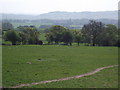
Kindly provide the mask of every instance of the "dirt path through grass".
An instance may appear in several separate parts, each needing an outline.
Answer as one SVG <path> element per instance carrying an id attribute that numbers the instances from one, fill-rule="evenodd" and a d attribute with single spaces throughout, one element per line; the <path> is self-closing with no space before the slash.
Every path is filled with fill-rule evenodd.
<path id="1" fill-rule="evenodd" d="M 63 78 L 59 79 L 52 80 L 42 81 L 33 83 L 25 84 L 21 84 L 16 86 L 10 87 L 13 88 L 17 88 L 26 86 L 30 86 L 35 85 L 47 83 L 60 81 L 67 80 L 75 79 L 76 78 L 80 78 L 86 76 L 92 75 L 96 73 L 101 71 L 101 70 L 113 67 L 117 66 L 119 65 L 112 65 L 110 66 L 109 66 L 98 68 L 95 70 L 94 71 L 83 74 L 75 76 Z"/>

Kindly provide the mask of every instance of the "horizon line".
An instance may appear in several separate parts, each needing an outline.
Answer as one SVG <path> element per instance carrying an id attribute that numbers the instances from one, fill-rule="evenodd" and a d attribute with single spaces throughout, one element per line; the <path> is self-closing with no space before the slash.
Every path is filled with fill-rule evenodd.
<path id="1" fill-rule="evenodd" d="M 104 11 L 79 11 L 81 12 L 77 11 L 53 11 L 42 13 L 38 14 L 32 13 L 10 13 L 4 12 L 0 12 L 0 14 L 13 14 L 26 15 L 37 15 L 49 13 L 59 12 L 63 12 L 74 13 L 78 13 L 91 12 L 95 13 L 96 12 L 106 12 L 115 11 L 119 11 L 117 10 L 106 10 Z"/>

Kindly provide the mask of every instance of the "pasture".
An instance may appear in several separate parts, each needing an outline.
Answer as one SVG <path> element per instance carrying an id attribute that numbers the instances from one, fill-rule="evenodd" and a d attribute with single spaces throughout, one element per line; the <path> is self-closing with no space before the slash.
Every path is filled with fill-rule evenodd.
<path id="1" fill-rule="evenodd" d="M 2 85 L 2 46 L 0 44 L 0 88 Z"/>
<path id="2" fill-rule="evenodd" d="M 115 67 L 111 68 L 103 70 L 102 71 L 90 76 L 84 77 L 78 79 L 74 79 L 65 81 L 54 82 L 43 84 L 30 86 L 28 87 L 22 87 L 25 88 L 117 88 L 118 86 L 118 67 Z"/>
<path id="3" fill-rule="evenodd" d="M 94 46 L 96 47 L 88 46 L 69 46 L 51 45 L 18 45 L 14 46 L 4 46 L 2 47 L 3 51 L 2 53 L 3 73 L 3 87 L 10 87 L 15 86 L 21 84 L 36 82 L 57 79 L 67 77 L 83 74 L 94 70 L 97 68 L 112 65 L 118 64 L 118 48 L 116 47 L 100 47 Z M 110 86 L 114 81 L 114 85 L 110 87 L 117 87 L 117 68 L 109 68 L 92 76 L 80 78 L 80 79 L 71 80 L 51 83 L 47 84 L 43 84 L 34 86 L 31 87 L 53 87 L 57 88 L 58 86 L 60 89 L 62 84 L 64 88 L 69 87 L 76 87 L 80 88 L 80 87 L 84 88 L 88 87 L 108 87 L 108 83 Z M 94 76 L 95 78 L 95 83 L 90 84 L 93 79 Z M 102 81 L 107 83 L 107 85 L 102 85 Z M 110 77 L 107 78 L 107 77 L 109 73 Z M 80 86 L 79 83 L 83 83 Z"/>

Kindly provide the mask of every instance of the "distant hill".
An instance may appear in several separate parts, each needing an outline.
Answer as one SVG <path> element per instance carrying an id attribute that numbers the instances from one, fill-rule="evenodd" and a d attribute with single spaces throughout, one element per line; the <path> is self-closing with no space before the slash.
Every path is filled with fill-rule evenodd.
<path id="1" fill-rule="evenodd" d="M 117 19 L 118 12 L 116 11 L 106 11 L 102 12 L 52 12 L 44 14 L 42 14 L 34 18 L 41 19 L 58 19 L 56 20 L 61 19 L 85 19 L 83 18 L 90 19 L 105 19 L 103 18 L 110 19 Z"/>
<path id="2" fill-rule="evenodd" d="M 2 15 L 2 19 L 14 19 L 12 20 L 20 19 L 25 20 L 23 19 L 28 19 L 29 20 L 35 17 L 36 16 L 30 15 L 19 14 L 0 14 L 1 15 Z"/>
<path id="3" fill-rule="evenodd" d="M 59 11 L 46 13 L 38 15 L 29 15 L 15 14 L 2 14 L 2 18 L 5 19 L 24 19 L 22 20 L 26 19 L 31 20 L 44 19 L 59 20 L 74 19 L 116 19 L 117 21 L 118 17 L 118 11 L 117 10 L 115 11 L 108 11 L 94 12 L 61 12 Z"/>

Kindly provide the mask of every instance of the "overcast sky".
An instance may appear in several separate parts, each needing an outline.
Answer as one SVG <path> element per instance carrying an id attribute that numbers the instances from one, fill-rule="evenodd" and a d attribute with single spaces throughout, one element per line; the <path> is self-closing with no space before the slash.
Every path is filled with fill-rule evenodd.
<path id="1" fill-rule="evenodd" d="M 38 14 L 50 12 L 57 11 L 63 11 L 74 12 L 91 11 L 110 11 L 117 10 L 118 8 L 118 1 L 120 0 L 0 0 L 0 13 L 12 13 L 17 14 L 15 13 L 20 14 Z"/>

